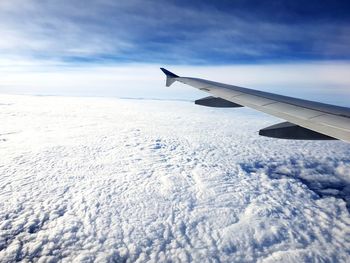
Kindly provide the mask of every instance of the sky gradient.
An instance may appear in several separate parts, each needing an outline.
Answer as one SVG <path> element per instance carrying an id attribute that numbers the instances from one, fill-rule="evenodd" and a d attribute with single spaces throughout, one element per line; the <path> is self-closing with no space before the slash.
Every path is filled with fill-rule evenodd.
<path id="1" fill-rule="evenodd" d="M 162 1 L 154 0 L 145 2 L 137 0 L 123 1 L 104 0 L 100 1 L 87 0 L 61 1 L 12 0 L 0 2 L 0 32 L 2 40 L 0 42 L 0 74 L 3 80 L 0 84 L 0 92 L 20 90 L 24 93 L 36 93 L 27 84 L 26 76 L 34 77 L 41 73 L 48 77 L 47 73 L 67 74 L 68 78 L 78 70 L 81 75 L 84 70 L 87 77 L 95 69 L 125 68 L 130 69 L 141 66 L 157 68 L 161 66 L 194 67 L 229 67 L 233 65 L 271 65 L 277 67 L 282 64 L 307 65 L 329 65 L 331 71 L 340 64 L 344 66 L 349 65 L 350 55 L 350 3 L 346 1 L 266 1 L 181 1 Z M 38 77 L 37 82 L 38 93 L 49 94 L 67 94 L 60 89 L 53 93 L 51 83 L 58 81 L 54 78 L 45 81 L 46 88 L 39 90 L 39 86 L 44 86 Z M 93 94 L 109 95 L 100 91 L 96 86 Z M 125 94 L 117 87 L 115 95 L 119 96 Z M 346 77 L 342 77 L 340 85 L 347 85 Z M 129 96 L 145 96 L 132 91 Z M 71 82 L 70 86 L 78 87 L 79 83 Z M 222 70 L 222 76 L 228 74 L 228 70 Z M 77 93 L 85 95 L 81 84 L 81 90 Z M 136 82 L 131 86 L 142 88 Z M 257 80 L 260 74 L 264 76 L 264 72 L 258 72 Z M 338 88 L 340 83 L 334 83 Z M 157 95 L 158 89 L 153 91 Z M 220 81 L 219 74 L 216 80 Z"/>
<path id="2" fill-rule="evenodd" d="M 184 1 L 146 1 L 132 0 L 127 2 L 106 0 L 100 1 L 57 1 L 13 0 L 0 3 L 2 41 L 0 45 L 1 52 L 9 57 L 24 57 L 39 59 L 51 59 L 74 63 L 130 62 L 143 63 L 147 62 L 185 64 L 221 64 L 308 60 L 350 59 L 350 18 L 349 13 L 350 5 L 348 1 L 268 1 Z"/>

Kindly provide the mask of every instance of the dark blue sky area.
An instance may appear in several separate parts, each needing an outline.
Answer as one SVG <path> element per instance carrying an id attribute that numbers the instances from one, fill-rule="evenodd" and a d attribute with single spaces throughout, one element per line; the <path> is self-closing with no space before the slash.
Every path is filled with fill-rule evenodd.
<path id="1" fill-rule="evenodd" d="M 205 1 L 195 0 L 189 1 L 181 0 L 173 1 L 180 5 L 186 5 L 192 8 L 204 8 L 211 7 L 220 11 L 236 15 L 240 15 L 253 18 L 279 22 L 290 22 L 313 21 L 317 20 L 322 21 L 326 20 L 331 21 L 343 21 L 349 20 L 350 1 L 314 0 L 303 1 L 297 0 L 269 0 L 265 1 L 257 0 L 239 0 Z"/>
<path id="2" fill-rule="evenodd" d="M 182 0 L 172 1 L 141 1 L 137 0 L 123 1 L 106 0 L 102 1 L 44 1 L 29 0 L 25 1 L 14 0 L 0 6 L 0 32 L 4 41 L 0 46 L 0 52 L 9 57 L 62 61 L 73 64 L 137 63 L 186 64 L 225 64 L 303 61 L 350 60 L 350 1 L 259 1 L 255 0 L 249 1 L 240 0 L 232 1 L 186 1 Z"/>

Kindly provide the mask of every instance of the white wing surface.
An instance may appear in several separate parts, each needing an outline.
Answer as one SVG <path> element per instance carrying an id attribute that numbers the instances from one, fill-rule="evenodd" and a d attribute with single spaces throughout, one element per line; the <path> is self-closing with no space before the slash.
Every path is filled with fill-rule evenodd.
<path id="1" fill-rule="evenodd" d="M 224 105 L 221 101 L 226 101 L 225 107 L 234 107 L 245 106 L 277 117 L 288 121 L 289 122 L 276 125 L 260 130 L 260 134 L 265 136 L 278 138 L 293 139 L 339 139 L 350 143 L 350 108 L 343 107 L 300 99 L 275 94 L 246 88 L 239 87 L 197 78 L 185 77 L 180 77 L 162 67 L 161 69 L 167 76 L 166 85 L 169 86 L 176 81 L 183 83 L 212 94 L 215 97 L 209 97 L 196 101 L 196 104 L 215 107 L 222 107 L 219 105 Z"/>

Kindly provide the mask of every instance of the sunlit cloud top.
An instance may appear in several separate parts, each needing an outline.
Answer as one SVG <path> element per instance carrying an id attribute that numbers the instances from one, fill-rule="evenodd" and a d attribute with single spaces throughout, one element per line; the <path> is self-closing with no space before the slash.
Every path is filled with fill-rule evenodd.
<path id="1" fill-rule="evenodd" d="M 0 1 L 0 51 L 3 58 L 14 59 L 62 61 L 69 64 L 134 63 L 197 64 L 205 65 L 212 64 L 223 64 L 319 60 L 350 60 L 350 14 L 350 1 L 301 1 L 297 0 L 289 1 L 218 1 L 160 1 L 156 0 L 150 1 L 131 0 L 127 1 L 98 0 L 52 1 L 24 0 Z"/>

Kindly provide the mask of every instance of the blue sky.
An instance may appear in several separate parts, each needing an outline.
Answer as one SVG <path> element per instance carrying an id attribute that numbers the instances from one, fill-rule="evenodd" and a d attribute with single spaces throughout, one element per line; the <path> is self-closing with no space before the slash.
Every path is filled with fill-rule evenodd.
<path id="1" fill-rule="evenodd" d="M 0 2 L 0 32 L 1 36 L 0 51 L 2 55 L 0 61 L 0 75 L 10 78 L 9 71 L 21 72 L 20 79 L 17 75 L 10 81 L 0 83 L 0 91 L 9 91 L 14 80 L 23 79 L 19 85 L 26 86 L 25 74 L 52 71 L 66 72 L 68 68 L 129 67 L 136 65 L 170 66 L 199 67 L 245 65 L 257 65 L 304 64 L 327 63 L 331 66 L 338 63 L 347 64 L 350 59 L 350 1 L 301 1 L 297 0 L 273 1 L 242 0 L 230 1 L 160 1 L 156 0 L 150 1 L 131 0 L 127 1 L 97 0 L 51 1 L 27 0 L 12 0 Z"/>
<path id="2" fill-rule="evenodd" d="M 327 60 L 331 59 L 344 60 L 350 59 L 350 1 L 301 1 L 297 0 L 277 1 L 238 0 L 234 1 L 155 1 L 115 1 L 107 0 L 99 1 L 67 0 L 59 1 L 11 0 L 0 4 L 2 44 L 0 44 L 1 52 L 7 56 L 18 56 L 39 59 L 51 59 L 60 60 L 70 63 L 122 63 L 126 62 L 180 64 L 225 64 L 309 60 Z"/>

